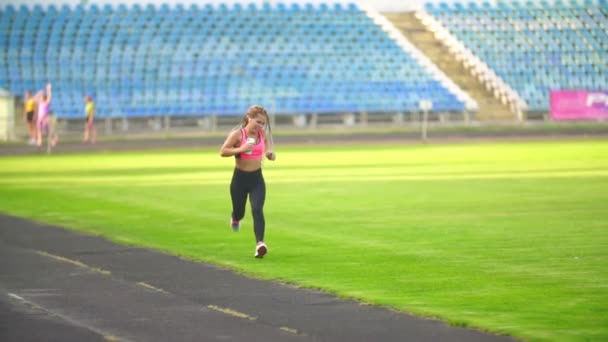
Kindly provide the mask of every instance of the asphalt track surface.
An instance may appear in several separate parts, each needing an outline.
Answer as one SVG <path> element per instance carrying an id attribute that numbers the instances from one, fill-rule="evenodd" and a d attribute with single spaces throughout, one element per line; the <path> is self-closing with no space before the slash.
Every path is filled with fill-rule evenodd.
<path id="1" fill-rule="evenodd" d="M 474 330 L 449 326 L 437 320 L 419 318 L 388 309 L 337 298 L 323 292 L 299 288 L 283 284 L 253 279 L 211 265 L 190 261 L 149 249 L 115 244 L 102 238 L 78 233 L 61 228 L 0 214 L 0 341 L 61 341 L 65 342 L 88 341 L 512 341 L 508 336 L 497 336 Z"/>

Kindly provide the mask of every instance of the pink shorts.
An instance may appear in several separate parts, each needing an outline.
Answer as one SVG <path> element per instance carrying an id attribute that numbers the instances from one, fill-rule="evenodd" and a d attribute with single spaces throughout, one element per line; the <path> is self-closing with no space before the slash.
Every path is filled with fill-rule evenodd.
<path id="1" fill-rule="evenodd" d="M 42 115 L 44 116 L 39 116 L 37 119 L 37 125 L 39 129 L 42 129 L 47 127 L 47 119 L 46 121 L 47 115 Z"/>

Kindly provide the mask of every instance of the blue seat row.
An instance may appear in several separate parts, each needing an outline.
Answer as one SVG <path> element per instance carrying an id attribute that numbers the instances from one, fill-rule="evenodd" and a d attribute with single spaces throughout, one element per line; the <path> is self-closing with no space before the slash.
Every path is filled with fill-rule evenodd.
<path id="1" fill-rule="evenodd" d="M 420 99 L 433 99 L 435 110 L 462 111 L 465 105 L 421 66 L 356 5 L 331 4 L 301 5 L 295 4 L 251 4 L 184 6 L 155 5 L 111 6 L 65 6 L 5 7 L 0 15 L 0 85 L 20 95 L 26 89 L 39 90 L 48 80 L 54 84 L 53 108 L 59 117 L 81 117 L 83 95 L 88 94 L 95 96 L 99 116 L 138 115 L 163 115 L 240 114 L 252 103 L 273 104 L 278 115 L 307 112 L 328 113 L 347 111 L 387 112 L 393 111 L 417 111 Z"/>
<path id="2" fill-rule="evenodd" d="M 536 2 L 499 2 L 495 5 L 485 2 L 481 4 L 473 3 L 454 3 L 426 4 L 425 9 L 439 20 L 454 36 L 460 40 L 477 56 L 484 61 L 515 90 L 519 93 L 527 103 L 530 110 L 541 111 L 548 111 L 550 91 L 561 89 L 580 89 L 597 90 L 608 89 L 608 16 L 607 0 L 579 0 L 563 1 L 557 0 L 550 3 L 546 1 Z"/>
<path id="3" fill-rule="evenodd" d="M 327 12 L 340 12 L 359 11 L 358 6 L 354 3 L 347 4 L 337 3 L 330 4 L 324 3 L 315 4 L 309 3 L 305 4 L 293 3 L 289 4 L 283 3 L 278 3 L 274 4 L 266 2 L 262 4 L 250 3 L 245 4 L 237 3 L 230 4 L 222 3 L 215 4 L 211 3 L 201 5 L 194 3 L 187 5 L 179 3 L 171 5 L 168 3 L 158 4 L 150 3 L 145 5 L 138 3 L 116 5 L 109 3 L 103 5 L 99 5 L 95 3 L 88 5 L 79 4 L 74 6 L 67 4 L 60 5 L 50 4 L 47 6 L 38 5 L 30 6 L 23 4 L 17 7 L 12 4 L 6 4 L 3 12 L 9 14 L 14 15 L 18 14 L 25 15 L 35 14 L 40 15 L 50 14 L 55 15 L 62 13 L 67 14 L 113 14 L 117 12 L 123 14 L 140 14 L 144 13 L 151 14 L 158 12 L 165 14 L 172 12 L 179 13 L 195 13 L 199 11 L 227 13 L 238 13 L 244 11 L 265 13 L 274 11 L 287 12 L 285 11 L 322 13 Z"/>

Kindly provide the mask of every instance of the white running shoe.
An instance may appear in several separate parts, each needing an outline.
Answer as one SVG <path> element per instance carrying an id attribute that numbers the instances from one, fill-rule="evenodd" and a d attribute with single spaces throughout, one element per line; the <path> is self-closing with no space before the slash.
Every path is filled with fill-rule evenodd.
<path id="1" fill-rule="evenodd" d="M 263 241 L 259 241 L 256 246 L 256 248 L 254 256 L 257 258 L 263 258 L 266 253 L 267 253 L 268 249 L 266 245 Z"/>

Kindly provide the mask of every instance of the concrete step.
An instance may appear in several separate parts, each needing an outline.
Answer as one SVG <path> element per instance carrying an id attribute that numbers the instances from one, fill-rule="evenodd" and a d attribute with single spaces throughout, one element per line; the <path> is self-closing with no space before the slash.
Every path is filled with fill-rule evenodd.
<path id="1" fill-rule="evenodd" d="M 388 13 L 384 15 L 389 20 L 403 33 L 406 38 L 432 61 L 441 70 L 455 83 L 466 92 L 478 103 L 480 108 L 476 116 L 478 120 L 514 120 L 515 116 L 507 107 L 494 97 L 492 93 L 486 90 L 485 86 L 469 73 L 454 56 L 450 53 L 449 49 L 436 39 L 433 33 L 429 31 L 416 16 L 414 12 L 408 12 L 404 13 Z"/>

